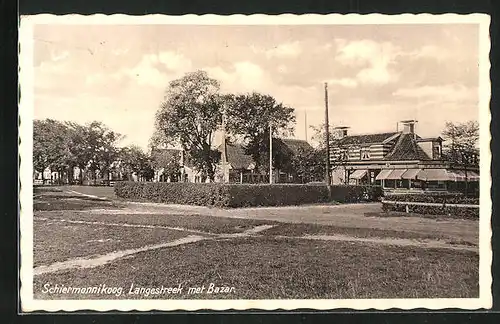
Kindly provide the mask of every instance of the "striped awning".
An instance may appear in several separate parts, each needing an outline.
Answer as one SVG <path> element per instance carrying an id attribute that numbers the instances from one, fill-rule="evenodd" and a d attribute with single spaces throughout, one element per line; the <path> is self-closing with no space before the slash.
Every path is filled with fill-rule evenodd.
<path id="1" fill-rule="evenodd" d="M 401 178 L 404 179 L 416 179 L 417 175 L 421 170 L 419 169 L 408 169 L 407 171 L 402 174 Z"/>
<path id="2" fill-rule="evenodd" d="M 381 170 L 379 174 L 377 175 L 375 179 L 378 180 L 385 180 L 390 173 L 392 172 L 392 170 L 384 169 L 385 170 Z"/>
<path id="3" fill-rule="evenodd" d="M 406 169 L 395 169 L 385 178 L 388 180 L 399 180 L 401 179 L 403 174 L 408 170 Z"/>
<path id="4" fill-rule="evenodd" d="M 459 182 L 466 181 L 466 180 L 469 181 L 474 182 L 479 181 L 479 174 L 473 171 L 467 171 L 467 176 L 466 178 L 465 171 L 461 170 L 447 170 L 450 175 L 452 181 L 461 181 Z"/>
<path id="5" fill-rule="evenodd" d="M 420 170 L 416 177 L 416 179 L 426 181 L 453 181 L 454 177 L 448 172 L 444 169 L 423 169 L 425 170 Z"/>
<path id="6" fill-rule="evenodd" d="M 367 173 L 367 170 L 358 170 L 354 171 L 350 176 L 350 179 L 360 179 L 364 177 Z"/>

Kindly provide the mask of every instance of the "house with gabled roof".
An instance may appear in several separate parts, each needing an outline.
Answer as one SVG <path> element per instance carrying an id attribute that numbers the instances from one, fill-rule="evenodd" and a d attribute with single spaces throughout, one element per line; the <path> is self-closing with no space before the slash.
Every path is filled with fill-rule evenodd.
<path id="1" fill-rule="evenodd" d="M 268 175 L 254 172 L 255 168 L 255 163 L 250 155 L 247 155 L 243 146 L 243 145 L 236 143 L 226 143 L 225 152 L 226 156 L 225 158 L 226 164 L 225 171 L 223 169 L 222 160 L 218 167 L 219 181 L 223 182 L 223 172 L 226 173 L 226 178 L 229 182 L 236 183 L 245 183 L 268 182 Z M 297 154 L 300 150 L 314 149 L 307 141 L 298 139 L 275 139 L 278 141 L 281 149 L 288 150 L 289 154 L 293 155 Z M 289 182 L 292 180 L 289 174 L 280 170 L 276 170 L 273 174 L 275 178 L 273 182 Z M 224 151 L 221 144 L 218 148 L 222 155 Z"/>
<path id="2" fill-rule="evenodd" d="M 443 140 L 441 137 L 423 138 L 415 133 L 415 120 L 401 121 L 404 126 L 402 131 L 371 134 L 347 135 L 347 127 L 340 127 L 341 137 L 330 143 L 330 160 L 332 168 L 332 184 L 362 184 L 381 185 L 387 190 L 403 191 L 408 190 L 447 190 L 460 187 L 464 181 L 479 183 L 479 167 L 471 167 L 465 175 L 461 169 L 457 169 L 444 159 L 442 155 L 442 144 Z"/>

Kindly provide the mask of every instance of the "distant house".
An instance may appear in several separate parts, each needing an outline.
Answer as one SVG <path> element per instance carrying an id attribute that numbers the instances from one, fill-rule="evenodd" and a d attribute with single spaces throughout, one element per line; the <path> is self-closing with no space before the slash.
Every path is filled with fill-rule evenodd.
<path id="1" fill-rule="evenodd" d="M 330 157 L 333 184 L 374 184 L 383 186 L 387 190 L 450 190 L 459 189 L 465 181 L 465 175 L 462 169 L 452 165 L 442 158 L 442 145 L 443 139 L 439 137 L 427 138 L 422 138 L 415 133 L 415 121 L 402 121 L 404 127 L 402 131 L 359 135 L 347 135 L 347 128 L 342 128 L 342 138 L 331 142 Z M 467 181 L 475 183 L 476 188 L 479 180 L 479 167 L 471 166 L 467 173 Z"/>
<path id="2" fill-rule="evenodd" d="M 151 156 L 153 161 L 154 171 L 154 175 L 153 182 L 202 182 L 202 174 L 196 168 L 182 149 L 170 148 L 154 148 L 151 152 Z"/>
<path id="3" fill-rule="evenodd" d="M 226 167 L 223 171 L 222 160 L 220 164 L 219 162 L 218 171 L 219 176 L 217 180 L 222 182 L 224 178 L 223 172 L 225 172 L 226 179 L 232 183 L 251 183 L 268 182 L 267 168 L 261 173 L 255 172 L 255 163 L 250 155 L 246 155 L 244 147 L 240 144 L 228 143 L 226 145 Z M 306 140 L 292 139 L 278 139 L 281 149 L 286 149 L 290 155 L 296 155 L 302 148 L 303 150 L 314 149 Z M 274 182 L 293 182 L 293 178 L 292 175 L 282 170 L 274 170 L 273 176 L 274 178 Z M 222 145 L 217 148 L 223 154 Z"/>
<path id="4" fill-rule="evenodd" d="M 154 168 L 154 176 L 153 181 L 158 182 L 169 182 L 173 181 L 192 182 L 201 182 L 203 178 L 201 173 L 195 167 L 183 150 L 170 148 L 155 148 L 151 152 Z M 232 143 L 226 143 L 225 153 L 226 151 L 225 162 L 226 160 L 225 169 L 221 160 L 216 167 L 216 173 L 215 182 L 224 182 L 225 179 L 232 183 L 257 183 L 268 182 L 267 168 L 261 173 L 255 172 L 255 163 L 250 155 L 246 155 L 244 147 L 240 144 Z M 312 149 L 311 145 L 304 140 L 290 139 L 279 139 L 281 145 L 289 151 L 290 154 L 296 154 L 301 149 Z M 288 173 L 278 170 L 274 170 L 274 182 L 289 182 L 293 181 Z M 178 172 L 174 172 L 172 168 L 164 167 L 175 160 Z M 221 144 L 217 149 L 222 154 L 224 151 Z"/>

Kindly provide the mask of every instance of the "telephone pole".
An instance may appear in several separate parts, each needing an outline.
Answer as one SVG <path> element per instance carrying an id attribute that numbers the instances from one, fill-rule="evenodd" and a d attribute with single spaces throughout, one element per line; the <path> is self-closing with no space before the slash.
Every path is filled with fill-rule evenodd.
<path id="1" fill-rule="evenodd" d="M 272 141 L 272 126 L 270 123 L 269 128 L 269 148 L 270 146 L 269 153 L 269 183 L 272 184 L 273 182 L 273 178 L 272 180 L 273 175 L 272 164 L 272 152 L 273 148 Z"/>
<path id="2" fill-rule="evenodd" d="M 328 189 L 329 195 L 330 198 L 331 196 L 331 190 L 330 163 L 330 145 L 329 138 L 330 140 L 329 127 L 329 118 L 328 97 L 328 85 L 326 81 L 325 83 L 325 132 L 326 140 L 325 138 L 326 144 L 326 181 Z"/>
<path id="3" fill-rule="evenodd" d="M 225 108 L 222 114 L 222 167 L 223 183 L 227 183 L 229 179 L 228 178 L 226 174 L 227 163 L 226 154 L 226 134 L 225 125 L 226 121 L 225 112 Z"/>
<path id="4" fill-rule="evenodd" d="M 307 122 L 307 110 L 304 110 L 304 120 L 305 118 L 304 124 L 305 136 L 305 140 L 308 141 L 308 136 L 307 131 L 308 127 Z"/>

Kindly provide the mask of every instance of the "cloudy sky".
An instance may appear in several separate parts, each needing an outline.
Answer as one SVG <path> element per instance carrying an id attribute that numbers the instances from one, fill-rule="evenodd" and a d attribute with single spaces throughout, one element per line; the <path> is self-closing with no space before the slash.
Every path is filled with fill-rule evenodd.
<path id="1" fill-rule="evenodd" d="M 201 68 L 221 82 L 222 91 L 236 93 L 258 91 L 272 95 L 279 101 L 296 109 L 297 119 L 295 138 L 305 139 L 305 113 L 308 125 L 320 125 L 324 116 L 324 81 L 329 83 L 330 124 L 334 125 L 351 126 L 350 133 L 395 131 L 397 121 L 404 119 L 418 119 L 417 132 L 423 136 L 438 136 L 447 120 L 459 122 L 478 119 L 478 26 L 473 24 L 449 25 L 406 25 L 399 25 L 217 26 L 179 25 L 38 25 L 34 28 L 35 118 L 49 118 L 76 121 L 82 123 L 98 120 L 126 136 L 123 144 L 136 144 L 146 148 L 153 129 L 154 117 L 169 81 Z M 309 128 L 308 139 L 313 134 Z"/>

